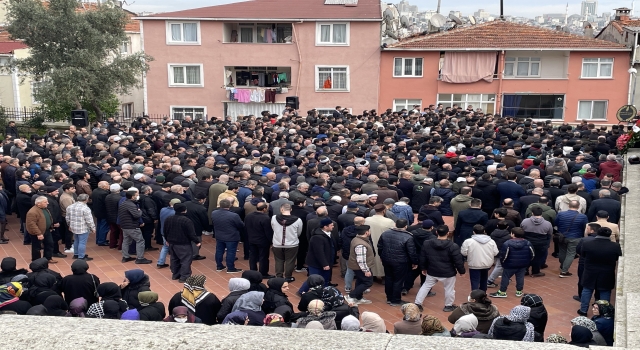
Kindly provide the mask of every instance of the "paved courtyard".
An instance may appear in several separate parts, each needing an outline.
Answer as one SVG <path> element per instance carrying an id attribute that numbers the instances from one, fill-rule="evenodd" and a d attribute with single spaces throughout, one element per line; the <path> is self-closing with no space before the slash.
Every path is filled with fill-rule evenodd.
<path id="1" fill-rule="evenodd" d="M 543 297 L 549 316 L 549 320 L 545 334 L 560 333 L 568 338 L 570 334 L 570 320 L 577 316 L 576 312 L 580 304 L 571 297 L 577 293 L 577 259 L 570 270 L 575 275 L 569 278 L 559 278 L 559 262 L 549 254 L 548 268 L 542 271 L 547 275 L 539 278 L 526 277 L 524 293 L 535 293 Z M 159 255 L 158 251 L 146 253 L 145 257 L 154 260 L 151 265 L 136 265 L 132 262 L 121 264 L 121 252 L 104 247 L 95 246 L 95 237 L 91 235 L 86 253 L 95 259 L 89 262 L 90 272 L 98 276 L 102 282 L 109 281 L 120 283 L 124 278 L 124 271 L 139 268 L 143 269 L 150 277 L 152 290 L 158 293 L 161 301 L 166 305 L 171 297 L 183 287 L 179 282 L 171 280 L 171 272 L 167 269 L 156 269 L 156 262 Z M 224 272 L 216 272 L 214 259 L 215 241 L 212 237 L 204 237 L 201 253 L 208 259 L 193 262 L 193 274 L 203 274 L 207 276 L 206 288 L 221 299 L 228 293 L 228 279 L 241 276 L 238 274 L 228 274 Z M 13 216 L 8 218 L 9 222 L 7 236 L 11 241 L 5 245 L 0 245 L 0 257 L 12 256 L 16 258 L 19 268 L 28 268 L 30 260 L 30 246 L 23 246 L 17 219 Z M 399 307 L 387 306 L 383 285 L 374 282 L 371 293 L 365 296 L 374 302 L 368 305 L 361 305 L 359 310 L 376 312 L 386 321 L 388 331 L 393 332 L 393 323 L 403 318 Z M 452 326 L 447 320 L 449 313 L 442 312 L 444 293 L 442 285 L 438 283 L 433 289 L 438 295 L 426 299 L 423 305 L 425 309 L 423 314 L 435 315 L 442 321 L 444 326 L 451 330 Z M 502 299 L 492 299 L 502 314 L 507 314 L 511 308 L 519 304 L 519 299 L 514 296 L 515 288 L 513 280 L 508 292 L 509 297 Z M 466 302 L 470 287 L 468 275 L 457 278 L 455 304 Z M 73 261 L 70 253 L 66 259 L 54 258 L 60 262 L 49 267 L 64 275 L 71 274 L 70 266 Z M 293 282 L 289 298 L 295 307 L 300 299 L 294 294 L 306 278 L 306 274 L 294 272 L 295 282 Z M 334 282 L 339 284 L 340 291 L 344 289 L 344 281 L 339 278 L 339 269 L 334 267 Z M 241 252 L 237 252 L 239 258 L 236 267 L 248 270 L 248 261 L 242 260 Z M 413 302 L 418 288 L 414 288 L 402 299 Z M 271 274 L 275 270 L 271 259 Z M 496 291 L 490 288 L 488 292 Z"/>

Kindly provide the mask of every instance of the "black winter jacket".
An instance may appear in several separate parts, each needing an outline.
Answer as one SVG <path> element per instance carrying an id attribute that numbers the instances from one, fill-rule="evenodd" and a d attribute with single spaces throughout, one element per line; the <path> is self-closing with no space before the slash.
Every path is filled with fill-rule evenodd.
<path id="1" fill-rule="evenodd" d="M 130 281 L 129 285 L 122 289 L 122 299 L 127 302 L 130 309 L 135 308 L 139 310 L 141 307 L 140 303 L 138 299 L 138 293 L 146 291 L 150 291 L 150 281 L 149 276 L 145 274 L 141 280 L 133 282 Z"/>
<path id="2" fill-rule="evenodd" d="M 121 229 L 135 229 L 140 227 L 140 223 L 139 220 L 142 215 L 142 211 L 138 207 L 138 205 L 129 199 L 125 199 L 118 208 L 118 223 Z"/>
<path id="3" fill-rule="evenodd" d="M 499 229 L 495 229 L 491 234 L 490 236 L 495 242 L 497 246 L 498 250 L 501 250 L 504 243 L 510 239 L 511 239 L 510 233 L 508 229 L 503 230 Z"/>
<path id="4" fill-rule="evenodd" d="M 236 242 L 240 241 L 240 232 L 244 229 L 244 225 L 239 215 L 227 209 L 217 209 L 211 213 L 211 218 L 216 239 L 225 242 Z"/>
<path id="5" fill-rule="evenodd" d="M 357 234 L 355 225 L 351 225 L 344 228 L 340 234 L 341 241 L 342 245 L 342 253 L 341 251 L 342 257 L 346 260 L 348 260 L 350 255 L 350 245 L 352 240 Z"/>
<path id="6" fill-rule="evenodd" d="M 421 207 L 418 216 L 418 221 L 423 221 L 428 219 L 434 222 L 435 227 L 440 226 L 445 224 L 442 217 L 442 213 L 435 207 L 427 204 Z"/>
<path id="7" fill-rule="evenodd" d="M 530 242 L 524 239 L 517 239 L 513 238 L 505 242 L 500 250 L 500 256 L 503 267 L 511 269 L 525 268 L 529 266 L 531 261 L 534 257 L 534 252 Z"/>
<path id="8" fill-rule="evenodd" d="M 428 275 L 435 277 L 445 278 L 454 277 L 456 273 L 465 274 L 465 269 L 463 259 L 458 245 L 449 240 L 444 240 L 437 239 L 433 240 L 428 240 L 424 242 L 419 259 L 419 265 L 422 270 L 426 270 Z"/>
<path id="9" fill-rule="evenodd" d="M 273 234 L 273 229 L 271 225 L 271 219 L 267 214 L 256 211 L 247 215 L 244 222 L 249 244 L 264 245 L 266 246 L 272 244 Z"/>
<path id="10" fill-rule="evenodd" d="M 122 197 L 120 193 L 111 193 L 105 197 L 105 207 L 107 215 L 108 222 L 113 224 L 117 224 L 119 202 Z"/>
<path id="11" fill-rule="evenodd" d="M 449 202 L 457 195 L 451 189 L 447 188 L 435 188 L 431 196 L 438 196 L 442 198 L 442 202 L 438 209 L 444 216 L 453 216 L 453 212 Z"/>
<path id="12" fill-rule="evenodd" d="M 139 308 L 140 321 L 162 321 L 166 317 L 166 313 L 164 304 L 160 302 L 156 302 L 146 306 Z"/>
<path id="13" fill-rule="evenodd" d="M 139 201 L 143 222 L 150 225 L 153 224 L 153 220 L 158 220 L 158 212 L 155 201 L 149 196 L 145 195 L 140 195 L 140 199 Z M 206 214 L 205 217 L 206 219 Z"/>
<path id="14" fill-rule="evenodd" d="M 405 230 L 395 229 L 391 229 L 382 233 L 378 241 L 377 250 L 383 263 L 384 264 L 399 265 L 414 264 L 418 264 L 418 255 L 416 251 L 414 239 L 412 235 Z"/>
<path id="15" fill-rule="evenodd" d="M 108 219 L 108 213 L 105 200 L 108 195 L 109 195 L 109 191 L 98 188 L 93 190 L 91 195 L 92 205 L 92 211 L 97 219 Z"/>
<path id="16" fill-rule="evenodd" d="M 426 230 L 422 228 L 419 228 L 412 231 L 411 232 L 413 236 L 414 241 L 417 254 L 420 255 L 423 246 L 425 241 L 438 238 L 437 237 L 433 231 Z"/>
<path id="17" fill-rule="evenodd" d="M 199 243 L 200 239 L 196 234 L 193 223 L 184 213 L 170 216 L 165 220 L 163 227 L 163 235 L 169 244 L 180 245 L 191 245 L 191 243 Z"/>
<path id="18" fill-rule="evenodd" d="M 249 290 L 243 290 L 239 291 L 235 291 L 231 292 L 221 301 L 221 305 L 219 310 L 216 315 L 217 317 L 218 323 L 222 323 L 222 322 L 228 314 L 232 312 L 233 307 L 238 299 L 245 293 L 249 292 Z"/>
<path id="19" fill-rule="evenodd" d="M 192 221 L 196 235 L 201 236 L 203 231 L 211 231 L 211 227 L 209 221 L 207 210 L 202 204 L 193 201 L 189 201 L 184 203 L 187 209 L 186 217 Z"/>
<path id="20" fill-rule="evenodd" d="M 317 228 L 312 234 L 309 243 L 309 248 L 306 259 L 307 265 L 313 267 L 321 269 L 326 266 L 332 267 L 335 254 L 335 248 L 333 240 L 328 235 L 323 232 L 321 228 Z"/>

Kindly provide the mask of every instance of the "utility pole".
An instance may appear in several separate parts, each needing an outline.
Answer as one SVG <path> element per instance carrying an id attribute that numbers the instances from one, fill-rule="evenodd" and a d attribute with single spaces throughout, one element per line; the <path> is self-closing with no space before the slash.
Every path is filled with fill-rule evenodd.
<path id="1" fill-rule="evenodd" d="M 440 14 L 441 4 L 441 0 L 438 0 L 437 9 L 436 13 L 437 12 L 439 14 Z"/>
<path id="2" fill-rule="evenodd" d="M 500 19 L 504 21 L 505 17 L 504 19 L 504 7 L 503 0 L 500 0 Z"/>

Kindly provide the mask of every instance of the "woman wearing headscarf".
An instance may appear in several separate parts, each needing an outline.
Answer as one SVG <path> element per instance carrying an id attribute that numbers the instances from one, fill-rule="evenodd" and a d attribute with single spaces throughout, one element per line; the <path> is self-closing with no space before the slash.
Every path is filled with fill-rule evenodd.
<path id="1" fill-rule="evenodd" d="M 298 310 L 302 312 L 308 311 L 307 307 L 309 303 L 313 300 L 319 299 L 322 300 L 323 290 L 325 283 L 325 281 L 323 277 L 319 275 L 310 275 L 307 280 L 307 283 L 309 287 L 309 290 L 301 296 L 300 301 L 298 305 Z"/>
<path id="2" fill-rule="evenodd" d="M 520 305 L 513 308 L 508 316 L 500 316 L 495 319 L 488 333 L 490 335 L 495 339 L 503 340 L 524 341 L 530 342 L 539 341 L 543 341 L 543 339 L 535 330 L 533 325 L 528 321 L 530 314 L 530 307 Z"/>
<path id="3" fill-rule="evenodd" d="M 534 330 L 538 333 L 544 338 L 544 334 L 548 319 L 548 314 L 546 308 L 543 303 L 543 299 L 539 296 L 535 294 L 525 294 L 521 299 L 521 305 L 525 306 L 530 307 L 531 311 L 528 321 L 534 325 Z"/>
<path id="4" fill-rule="evenodd" d="M 450 332 L 444 327 L 442 325 L 439 319 L 435 316 L 427 315 L 422 320 L 421 328 L 422 328 L 420 335 L 431 336 L 436 336 L 451 337 Z"/>
<path id="5" fill-rule="evenodd" d="M 194 313 L 190 312 L 188 308 L 184 306 L 178 306 L 173 309 L 171 314 L 162 321 L 166 322 L 187 323 L 203 323 L 200 319 L 196 317 Z"/>
<path id="6" fill-rule="evenodd" d="M 267 314 L 273 313 L 276 309 L 282 306 L 288 306 L 293 312 L 293 307 L 288 298 L 287 294 L 286 294 L 289 290 L 289 284 L 285 278 L 273 278 L 268 280 L 267 284 L 268 288 L 264 295 L 264 301 L 262 305 L 262 310 Z"/>
<path id="7" fill-rule="evenodd" d="M 139 269 L 125 271 L 125 279 L 120 286 L 122 290 L 122 297 L 127 303 L 130 308 L 135 308 L 139 310 L 141 306 L 138 300 L 138 293 L 146 291 L 150 291 L 150 283 L 149 276 L 145 274 L 143 270 Z"/>
<path id="8" fill-rule="evenodd" d="M 263 323 L 266 327 L 275 323 L 285 323 L 285 321 L 282 315 L 275 313 L 270 313 L 265 316 Z"/>
<path id="9" fill-rule="evenodd" d="M 597 300 L 592 306 L 592 311 L 594 315 L 591 320 L 595 322 L 598 330 L 605 340 L 608 346 L 613 346 L 614 338 L 614 308 L 608 301 L 604 300 Z"/>
<path id="10" fill-rule="evenodd" d="M 251 291 L 266 292 L 268 288 L 262 282 L 262 275 L 260 272 L 251 270 L 247 270 L 242 273 L 241 277 L 248 280 L 250 282 L 250 286 L 249 291 Z"/>
<path id="11" fill-rule="evenodd" d="M 255 326 L 263 326 L 263 321 L 266 315 L 262 310 L 261 306 L 263 302 L 264 296 L 263 292 L 252 291 L 242 295 L 238 300 L 237 300 L 232 309 L 232 312 L 239 311 L 245 312 L 249 316 L 249 321 L 248 325 Z"/>
<path id="12" fill-rule="evenodd" d="M 455 324 L 458 319 L 465 315 L 471 314 L 475 315 L 478 321 L 477 330 L 478 331 L 486 334 L 489 330 L 494 319 L 500 315 L 498 309 L 487 296 L 485 291 L 478 289 L 472 291 L 468 297 L 468 302 L 462 304 L 458 307 L 449 315 L 448 320 L 450 323 Z"/>
<path id="13" fill-rule="evenodd" d="M 47 310 L 47 316 L 56 316 L 61 317 L 70 316 L 68 311 L 69 307 L 67 303 L 65 302 L 63 298 L 58 295 L 52 295 L 47 298 L 42 304 Z"/>
<path id="14" fill-rule="evenodd" d="M 367 311 L 362 313 L 361 317 L 362 321 L 362 325 L 361 327 L 362 331 L 366 332 L 383 333 L 388 333 L 386 329 L 385 323 L 383 319 L 376 313 Z"/>
<path id="15" fill-rule="evenodd" d="M 25 315 L 29 310 L 32 306 L 29 302 L 19 299 L 22 294 L 22 284 L 18 282 L 12 282 L 1 285 L 0 286 L 0 312 L 14 312 L 19 315 Z"/>
<path id="16" fill-rule="evenodd" d="M 23 268 L 21 269 L 17 269 L 17 262 L 15 258 L 11 257 L 5 257 L 0 264 L 0 284 L 10 283 L 14 277 L 18 275 L 26 275 L 28 272 L 28 270 Z"/>
<path id="17" fill-rule="evenodd" d="M 353 331 L 357 332 L 360 331 L 360 321 L 355 316 L 349 315 L 342 319 L 341 326 L 341 330 L 346 331 Z"/>
<path id="18" fill-rule="evenodd" d="M 557 334 L 552 334 L 548 336 L 546 342 L 549 343 L 568 344 L 568 342 L 566 338 L 561 335 Z"/>
<path id="19" fill-rule="evenodd" d="M 42 305 L 32 306 L 27 312 L 26 315 L 35 316 L 48 316 L 47 313 L 47 309 Z"/>
<path id="20" fill-rule="evenodd" d="M 121 303 L 114 300 L 102 300 L 100 301 L 102 316 L 99 318 L 110 319 L 120 319 L 123 312 L 127 310 L 122 311 L 121 307 Z M 93 305 L 97 305 L 97 303 Z"/>
<path id="21" fill-rule="evenodd" d="M 569 343 L 570 345 L 574 345 L 579 347 L 588 348 L 592 345 L 597 345 L 593 339 L 593 335 L 591 331 L 587 328 L 579 325 L 574 325 L 571 330 L 571 340 Z"/>
<path id="22" fill-rule="evenodd" d="M 211 325 L 216 324 L 216 318 L 217 314 L 220 310 L 221 305 L 220 301 L 216 296 L 205 289 L 204 285 L 206 281 L 206 276 L 202 275 L 193 275 L 187 278 L 182 291 L 175 294 L 169 302 L 169 310 L 173 310 L 176 306 L 185 306 L 207 325 Z"/>
<path id="23" fill-rule="evenodd" d="M 123 320 L 136 321 L 140 320 L 140 315 L 137 309 L 130 309 L 123 313 L 120 319 Z"/>
<path id="24" fill-rule="evenodd" d="M 29 268 L 32 272 L 28 273 L 27 276 L 29 279 L 29 285 L 33 285 L 33 280 L 38 276 L 44 274 L 48 274 L 53 276 L 57 280 L 53 289 L 56 293 L 60 293 L 60 286 L 62 279 L 61 274 L 55 271 L 49 269 L 49 261 L 45 258 L 41 258 L 30 262 Z"/>
<path id="25" fill-rule="evenodd" d="M 71 264 L 72 275 L 68 275 L 63 278 L 61 284 L 61 290 L 67 303 L 69 303 L 78 298 L 84 298 L 90 305 L 99 301 L 95 293 L 98 285 L 100 285 L 100 279 L 95 275 L 88 273 L 89 266 L 86 260 L 78 259 Z"/>
<path id="26" fill-rule="evenodd" d="M 91 305 L 90 306 L 87 312 L 87 317 L 96 318 L 106 318 L 107 310 L 104 305 L 106 301 L 112 301 L 117 305 L 117 309 L 115 313 L 111 308 L 113 308 L 113 304 L 109 303 L 110 308 L 109 312 L 110 318 L 114 318 L 119 319 L 120 315 L 128 309 L 126 301 L 122 300 L 121 290 L 119 286 L 111 281 L 98 285 L 97 291 L 100 298 L 100 301 Z M 112 316 L 117 313 L 117 318 Z"/>
<path id="27" fill-rule="evenodd" d="M 400 321 L 394 323 L 394 334 L 401 334 L 418 335 L 422 332 L 421 321 L 422 316 L 420 311 L 416 304 L 410 303 L 402 305 L 401 310 L 404 318 Z"/>
<path id="28" fill-rule="evenodd" d="M 453 329 L 450 334 L 454 337 L 471 338 L 477 334 L 481 334 L 477 329 L 478 321 L 477 317 L 473 314 L 469 314 L 459 318 L 454 325 Z"/>
<path id="29" fill-rule="evenodd" d="M 86 299 L 84 298 L 75 298 L 77 299 L 72 300 L 70 304 L 69 305 L 69 313 L 70 313 L 72 317 L 78 317 L 82 318 L 86 317 L 86 313 L 88 309 L 88 303 Z"/>
<path id="30" fill-rule="evenodd" d="M 310 321 L 305 327 L 305 329 L 320 330 L 324 330 L 324 328 L 322 324 L 318 321 Z"/>
<path id="31" fill-rule="evenodd" d="M 249 315 L 246 312 L 242 311 L 234 311 L 226 316 L 222 323 L 224 325 L 248 325 L 250 321 Z"/>
<path id="32" fill-rule="evenodd" d="M 165 308 L 164 304 L 158 301 L 158 294 L 154 292 L 150 291 L 146 291 L 138 294 L 138 297 L 141 307 L 139 311 L 141 321 L 162 321 L 166 316 Z"/>
<path id="33" fill-rule="evenodd" d="M 571 320 L 572 326 L 579 325 L 587 328 L 591 331 L 593 335 L 593 339 L 597 345 L 602 346 L 608 346 L 604 338 L 597 329 L 595 322 L 583 316 L 579 316 Z"/>
<path id="34" fill-rule="evenodd" d="M 250 287 L 250 281 L 244 278 L 231 278 L 228 283 L 228 287 L 230 292 L 221 302 L 221 307 L 217 314 L 217 319 L 220 324 L 224 319 L 231 311 L 235 303 L 240 296 L 248 292 Z"/>
<path id="35" fill-rule="evenodd" d="M 30 286 L 27 292 L 28 294 L 28 299 L 32 306 L 43 304 L 46 299 L 50 296 L 54 296 L 59 294 L 55 291 L 56 287 L 56 280 L 54 276 L 46 273 L 42 273 L 32 277 L 30 280 Z"/>
<path id="36" fill-rule="evenodd" d="M 308 306 L 308 310 L 306 314 L 301 317 L 297 319 L 297 328 L 305 328 L 308 323 L 312 321 L 319 321 L 323 325 L 324 329 L 329 330 L 336 330 L 335 318 L 336 314 L 332 311 L 324 311 L 325 305 L 323 301 L 319 299 L 311 301 Z"/>

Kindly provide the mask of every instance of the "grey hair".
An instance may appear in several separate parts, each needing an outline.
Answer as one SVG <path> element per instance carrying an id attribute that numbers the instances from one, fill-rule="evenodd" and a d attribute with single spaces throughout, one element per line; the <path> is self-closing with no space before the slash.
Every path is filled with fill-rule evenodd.
<path id="1" fill-rule="evenodd" d="M 37 204 L 41 203 L 48 200 L 47 199 L 45 196 L 40 196 L 35 199 L 35 204 Z"/>
<path id="2" fill-rule="evenodd" d="M 79 195 L 78 196 L 77 201 L 81 202 L 85 202 L 88 201 L 89 197 L 89 195 L 87 194 L 81 194 Z"/>

